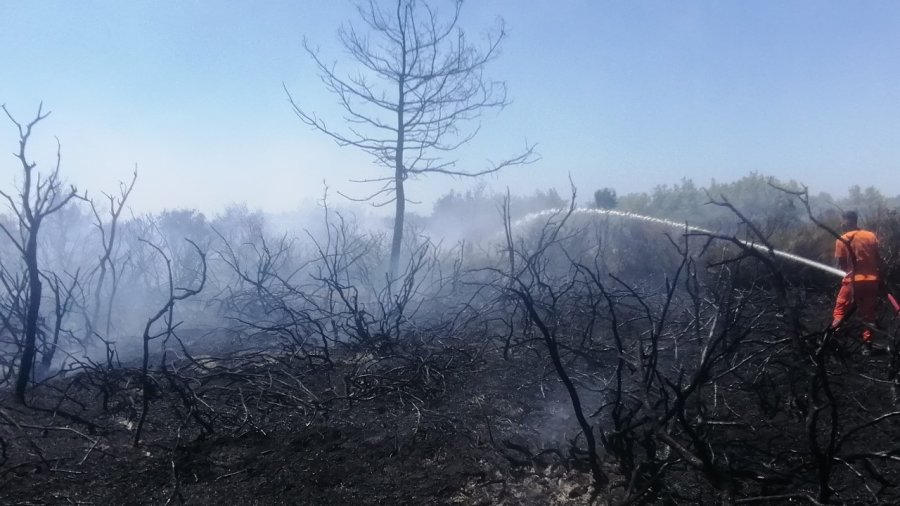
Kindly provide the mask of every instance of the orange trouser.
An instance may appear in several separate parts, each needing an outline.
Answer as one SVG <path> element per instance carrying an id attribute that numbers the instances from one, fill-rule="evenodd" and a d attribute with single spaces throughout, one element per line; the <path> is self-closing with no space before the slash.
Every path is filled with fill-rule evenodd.
<path id="1" fill-rule="evenodd" d="M 833 313 L 833 320 L 832 327 L 836 327 L 844 321 L 854 309 L 861 320 L 867 324 L 874 325 L 876 318 L 876 304 L 879 291 L 879 282 L 875 280 L 844 282 L 838 294 Z M 864 342 L 870 342 L 872 338 L 872 330 L 864 327 L 862 338 Z"/>

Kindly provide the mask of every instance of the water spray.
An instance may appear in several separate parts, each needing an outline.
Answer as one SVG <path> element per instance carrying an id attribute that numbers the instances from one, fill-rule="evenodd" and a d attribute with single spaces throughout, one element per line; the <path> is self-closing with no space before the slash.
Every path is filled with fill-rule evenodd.
<path id="1" fill-rule="evenodd" d="M 706 234 L 715 235 L 712 231 L 703 228 L 691 226 L 684 223 L 628 212 L 605 209 L 575 209 L 572 214 L 581 214 L 603 216 L 611 216 L 659 224 L 669 227 Z M 847 275 L 844 271 L 828 265 L 803 257 L 779 250 L 757 243 L 738 239 L 741 244 L 762 251 L 769 252 L 777 256 L 812 267 L 825 272 L 842 278 Z M 520 226 L 540 218 L 566 212 L 562 209 L 550 209 L 527 215 L 514 223 L 513 227 Z M 900 312 L 900 305 L 896 305 L 898 312 Z"/>

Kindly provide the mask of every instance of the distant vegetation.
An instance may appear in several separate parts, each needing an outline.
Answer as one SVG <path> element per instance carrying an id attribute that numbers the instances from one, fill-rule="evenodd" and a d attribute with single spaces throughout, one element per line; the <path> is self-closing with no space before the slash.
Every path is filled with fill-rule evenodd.
<path id="1" fill-rule="evenodd" d="M 707 186 L 698 186 L 693 180 L 685 179 L 678 184 L 657 186 L 652 191 L 618 195 L 613 188 L 600 188 L 591 195 L 595 198 L 579 205 L 588 208 L 612 209 L 640 214 L 709 229 L 724 234 L 736 234 L 746 238 L 746 230 L 730 209 L 716 203 L 728 202 L 759 228 L 776 248 L 829 264 L 833 263 L 833 237 L 809 220 L 809 214 L 837 232 L 839 227 L 841 211 L 852 209 L 859 211 L 861 225 L 877 232 L 883 239 L 887 258 L 898 258 L 893 243 L 900 211 L 900 196 L 885 196 L 875 187 L 850 186 L 845 195 L 834 196 L 824 193 L 808 196 L 809 211 L 793 193 L 803 190 L 802 183 L 752 173 L 731 183 L 713 181 Z M 437 200 L 430 216 L 412 218 L 413 223 L 426 228 L 436 236 L 446 235 L 452 238 L 475 238 L 498 231 L 505 194 L 488 192 L 483 185 L 464 192 L 451 191 Z M 531 213 L 554 208 L 563 210 L 569 203 L 555 188 L 527 195 L 513 195 L 509 203 L 513 221 Z"/>

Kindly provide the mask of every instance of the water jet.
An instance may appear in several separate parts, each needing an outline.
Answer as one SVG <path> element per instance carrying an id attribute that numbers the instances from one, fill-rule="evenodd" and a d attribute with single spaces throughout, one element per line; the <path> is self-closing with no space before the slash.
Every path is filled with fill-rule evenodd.
<path id="1" fill-rule="evenodd" d="M 633 213 L 607 209 L 587 209 L 582 208 L 573 210 L 573 214 L 604 216 L 610 216 L 627 219 L 636 220 L 663 225 L 668 227 L 706 234 L 716 235 L 716 233 L 710 230 L 660 218 Z M 767 252 L 788 260 L 806 265 L 842 278 L 846 275 L 844 271 L 822 263 L 784 251 L 768 247 L 758 243 L 737 239 L 743 245 L 762 251 Z M 565 209 L 550 209 L 529 214 L 513 223 L 513 227 L 519 227 L 537 219 L 567 212 Z"/>

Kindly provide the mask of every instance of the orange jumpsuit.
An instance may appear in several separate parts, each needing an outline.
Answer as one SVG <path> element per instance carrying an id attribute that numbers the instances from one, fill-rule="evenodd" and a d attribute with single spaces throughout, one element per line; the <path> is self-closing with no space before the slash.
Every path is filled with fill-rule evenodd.
<path id="1" fill-rule="evenodd" d="M 846 233 L 835 244 L 835 255 L 840 265 L 847 269 L 847 274 L 843 279 L 834 308 L 832 327 L 836 327 L 846 319 L 854 308 L 862 321 L 867 324 L 874 325 L 876 317 L 876 303 L 879 291 L 879 282 L 878 278 L 880 262 L 879 243 L 877 236 L 872 232 L 864 230 L 853 230 Z M 863 331 L 863 341 L 869 343 L 872 338 L 872 331 L 867 326 Z"/>

